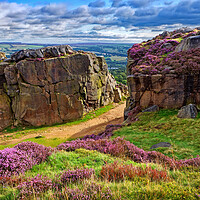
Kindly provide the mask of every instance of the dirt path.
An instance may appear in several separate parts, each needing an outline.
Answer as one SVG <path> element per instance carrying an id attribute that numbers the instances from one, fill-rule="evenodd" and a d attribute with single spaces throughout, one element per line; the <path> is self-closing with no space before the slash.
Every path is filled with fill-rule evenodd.
<path id="1" fill-rule="evenodd" d="M 70 126 L 50 127 L 46 129 L 43 131 L 39 130 L 33 133 L 26 133 L 26 135 L 22 135 L 20 138 L 14 139 L 7 139 L 3 141 L 1 136 L 0 140 L 0 145 L 4 145 L 15 144 L 21 142 L 26 139 L 33 138 L 39 135 L 41 135 L 48 139 L 59 138 L 66 138 L 66 139 L 70 138 L 74 138 L 81 137 L 88 134 L 97 134 L 103 131 L 108 124 L 118 124 L 123 122 L 123 114 L 125 106 L 125 103 L 118 105 L 106 113 L 103 114 L 98 117 L 95 118 L 87 121 L 88 122 L 83 122 L 79 124 Z M 4 137 L 5 139 L 5 134 Z"/>

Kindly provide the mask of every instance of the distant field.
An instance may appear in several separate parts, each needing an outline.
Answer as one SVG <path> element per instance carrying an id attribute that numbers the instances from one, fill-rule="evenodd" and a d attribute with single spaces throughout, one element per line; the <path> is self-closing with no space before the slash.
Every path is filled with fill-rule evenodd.
<path id="1" fill-rule="evenodd" d="M 24 49 L 35 49 L 44 47 L 47 45 L 37 44 L 17 44 L 19 43 L 15 44 L 10 43 L 8 44 L 0 43 L 0 51 L 5 53 L 8 59 L 13 53 L 15 53 L 17 51 Z"/>
<path id="2" fill-rule="evenodd" d="M 110 57 L 112 61 L 126 61 L 126 57 L 118 56 L 112 56 Z"/>
<path id="3" fill-rule="evenodd" d="M 35 49 L 44 47 L 44 45 L 13 45 L 13 48 L 18 49 Z"/>

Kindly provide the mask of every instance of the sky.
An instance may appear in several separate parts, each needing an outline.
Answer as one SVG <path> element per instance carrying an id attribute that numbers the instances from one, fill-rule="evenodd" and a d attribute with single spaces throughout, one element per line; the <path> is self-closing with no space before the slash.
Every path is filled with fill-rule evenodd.
<path id="1" fill-rule="evenodd" d="M 145 41 L 161 33 L 166 30 L 169 31 L 183 27 L 196 27 L 200 26 L 200 0 L 44 0 L 46 1 L 38 0 L 0 0 L 0 42 L 13 42 L 57 44 L 84 43 L 97 43 L 101 42 L 108 43 L 135 43 Z"/>

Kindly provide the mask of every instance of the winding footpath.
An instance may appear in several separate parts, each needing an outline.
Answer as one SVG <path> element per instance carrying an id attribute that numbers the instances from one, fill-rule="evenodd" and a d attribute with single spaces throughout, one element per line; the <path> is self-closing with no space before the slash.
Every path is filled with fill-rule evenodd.
<path id="1" fill-rule="evenodd" d="M 125 103 L 121 104 L 116 104 L 114 108 L 103 114 L 97 117 L 82 123 L 75 125 L 70 125 L 72 126 L 67 125 L 63 125 L 58 127 L 49 127 L 44 129 L 46 130 L 42 130 L 38 129 L 37 131 L 27 132 L 26 133 L 21 135 L 16 138 L 11 137 L 16 134 L 16 133 L 0 135 L 0 145 L 7 145 L 19 143 L 27 139 L 33 138 L 39 135 L 43 136 L 47 139 L 60 138 L 67 138 L 65 139 L 82 137 L 88 134 L 97 134 L 103 131 L 108 124 L 119 124 L 123 122 L 123 116 L 125 105 Z"/>

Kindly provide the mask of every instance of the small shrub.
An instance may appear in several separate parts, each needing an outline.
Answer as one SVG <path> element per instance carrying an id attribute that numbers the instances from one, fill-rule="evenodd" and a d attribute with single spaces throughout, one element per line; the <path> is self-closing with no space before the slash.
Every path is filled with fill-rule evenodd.
<path id="1" fill-rule="evenodd" d="M 132 164 L 128 165 L 123 165 L 116 162 L 112 163 L 113 164 L 103 166 L 100 175 L 101 173 L 101 177 L 106 179 L 109 181 L 123 181 L 124 179 L 128 179 L 133 180 L 136 176 L 141 177 L 148 177 L 150 180 L 155 181 L 163 181 L 170 180 L 168 176 L 166 171 L 159 171 L 150 167 L 145 167 L 147 168 L 143 169 L 139 167 L 134 167 Z"/>
<path id="2" fill-rule="evenodd" d="M 0 176 L 0 187 L 2 184 L 3 187 L 10 186 L 14 187 L 19 185 L 23 180 L 22 178 L 17 176 L 18 177 L 4 177 Z"/>
<path id="3" fill-rule="evenodd" d="M 34 196 L 38 196 L 42 193 L 43 193 L 52 188 L 52 180 L 47 178 L 48 177 L 42 177 L 41 175 L 37 175 L 37 176 L 31 179 L 26 180 L 28 181 L 23 182 L 17 187 L 19 191 L 19 195 L 22 199 L 28 197 Z"/>
<path id="4" fill-rule="evenodd" d="M 0 176 L 5 177 L 10 177 L 16 175 L 22 174 L 28 169 L 32 168 L 33 164 L 34 164 L 32 160 L 26 153 L 27 152 L 16 150 L 18 149 L 11 148 L 7 148 L 5 149 L 0 151 Z"/>
<path id="5" fill-rule="evenodd" d="M 107 187 L 108 188 L 103 188 L 102 186 L 95 183 L 90 183 L 92 184 L 88 184 L 81 190 L 77 188 L 78 189 L 72 189 L 66 188 L 61 192 L 57 192 L 57 193 L 53 195 L 55 199 L 59 199 L 76 200 L 90 200 L 88 199 L 95 200 L 102 200 L 113 199 L 112 196 L 111 190 Z"/>
<path id="6" fill-rule="evenodd" d="M 94 174 L 94 169 L 75 169 L 77 170 L 72 170 L 64 171 L 61 176 L 60 179 L 61 183 L 64 185 L 68 183 L 82 181 L 80 180 L 87 179 L 91 178 L 92 174 Z"/>
<path id="7" fill-rule="evenodd" d="M 49 147 L 46 147 L 42 145 L 32 142 L 29 142 L 29 141 L 27 142 L 23 142 L 15 146 L 14 148 L 21 151 L 25 151 L 28 156 L 32 159 L 34 164 L 40 164 L 40 163 L 45 161 L 52 153 L 53 152 L 53 148 Z"/>
<path id="8" fill-rule="evenodd" d="M 194 167 L 200 167 L 200 157 L 198 154 L 196 158 L 181 160 L 179 161 L 180 165 L 187 167 L 191 166 Z"/>

